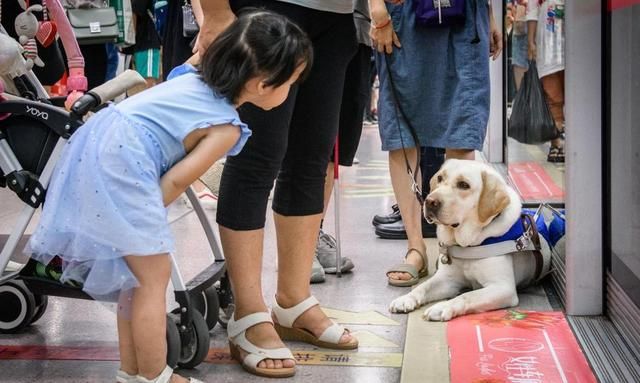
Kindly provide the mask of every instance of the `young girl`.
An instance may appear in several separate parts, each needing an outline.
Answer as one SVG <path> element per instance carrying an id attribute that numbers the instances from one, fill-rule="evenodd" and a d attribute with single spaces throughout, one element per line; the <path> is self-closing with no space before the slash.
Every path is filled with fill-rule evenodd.
<path id="1" fill-rule="evenodd" d="M 98 113 L 71 137 L 55 170 L 39 225 L 29 244 L 36 258 L 46 264 L 56 255 L 61 255 L 64 265 L 63 282 L 71 280 L 82 283 L 84 291 L 97 299 L 119 300 L 118 325 L 121 368 L 116 379 L 120 382 L 186 382 L 166 365 L 165 314 L 165 295 L 171 271 L 169 253 L 175 252 L 174 240 L 167 221 L 166 207 L 219 158 L 238 153 L 250 135 L 248 127 L 239 120 L 236 108 L 247 102 L 267 110 L 278 106 L 287 98 L 290 88 L 308 69 L 312 53 L 311 44 L 304 32 L 285 18 L 266 11 L 253 10 L 243 14 L 211 45 L 202 58 L 199 71 L 186 63 L 172 79 Z"/>

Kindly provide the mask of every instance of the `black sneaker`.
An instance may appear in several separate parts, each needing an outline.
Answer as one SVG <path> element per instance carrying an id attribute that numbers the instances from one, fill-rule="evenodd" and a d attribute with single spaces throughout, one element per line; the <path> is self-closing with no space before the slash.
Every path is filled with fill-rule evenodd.
<path id="1" fill-rule="evenodd" d="M 386 224 L 380 224 L 376 225 L 375 232 L 380 238 L 385 239 L 407 239 L 405 228 L 402 220 L 401 219 L 395 222 Z M 436 224 L 429 224 L 423 217 L 422 222 L 422 234 L 423 238 L 436 238 Z"/>
<path id="2" fill-rule="evenodd" d="M 392 213 L 385 215 L 375 215 L 371 223 L 375 226 L 382 224 L 391 224 L 400 221 L 401 217 L 398 205 L 394 204 L 392 207 Z"/>

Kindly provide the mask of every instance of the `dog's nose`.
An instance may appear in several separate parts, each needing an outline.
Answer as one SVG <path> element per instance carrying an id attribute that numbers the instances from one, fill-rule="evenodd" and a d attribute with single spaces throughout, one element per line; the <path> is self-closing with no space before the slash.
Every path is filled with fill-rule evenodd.
<path id="1" fill-rule="evenodd" d="M 425 200 L 425 204 L 428 211 L 435 212 L 438 210 L 441 205 L 439 200 L 429 197 Z"/>

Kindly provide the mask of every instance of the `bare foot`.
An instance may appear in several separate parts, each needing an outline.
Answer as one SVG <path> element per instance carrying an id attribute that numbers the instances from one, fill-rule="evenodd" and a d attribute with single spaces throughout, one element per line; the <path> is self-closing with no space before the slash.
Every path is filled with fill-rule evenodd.
<path id="1" fill-rule="evenodd" d="M 415 251 L 409 251 L 404 263 L 410 264 L 416 267 L 417 270 L 422 270 L 424 263 L 422 258 L 420 254 Z M 395 272 L 393 273 L 389 273 L 388 276 L 389 279 L 398 280 L 408 280 L 412 278 L 410 274 L 402 272 Z M 421 250 L 424 252 L 425 250 Z"/>
<path id="2" fill-rule="evenodd" d="M 281 340 L 273 327 L 270 323 L 260 323 L 246 330 L 246 337 L 248 341 L 258 347 L 266 349 L 274 349 L 286 347 Z M 258 364 L 259 368 L 277 369 L 284 368 L 291 368 L 295 366 L 295 360 L 291 359 L 265 359 Z M 248 353 L 240 348 L 240 355 L 243 360 Z"/>

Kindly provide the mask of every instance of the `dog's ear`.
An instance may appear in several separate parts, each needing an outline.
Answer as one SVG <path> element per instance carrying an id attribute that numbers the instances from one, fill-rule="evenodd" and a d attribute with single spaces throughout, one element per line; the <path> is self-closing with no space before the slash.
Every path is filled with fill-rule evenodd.
<path id="1" fill-rule="evenodd" d="M 505 209 L 510 204 L 510 198 L 506 190 L 504 185 L 496 176 L 485 171 L 482 171 L 482 182 L 483 186 L 478 203 L 478 215 L 480 222 L 484 222 L 497 215 Z"/>

